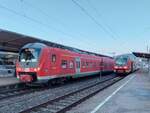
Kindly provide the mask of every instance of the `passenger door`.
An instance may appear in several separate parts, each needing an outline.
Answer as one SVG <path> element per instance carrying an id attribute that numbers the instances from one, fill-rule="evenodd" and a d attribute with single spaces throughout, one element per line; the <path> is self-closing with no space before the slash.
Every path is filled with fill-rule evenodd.
<path id="1" fill-rule="evenodd" d="M 80 68 L 81 66 L 80 61 L 81 61 L 79 57 L 78 57 L 76 58 L 75 59 L 75 68 L 76 66 L 75 70 L 76 68 L 76 73 L 80 73 Z"/>

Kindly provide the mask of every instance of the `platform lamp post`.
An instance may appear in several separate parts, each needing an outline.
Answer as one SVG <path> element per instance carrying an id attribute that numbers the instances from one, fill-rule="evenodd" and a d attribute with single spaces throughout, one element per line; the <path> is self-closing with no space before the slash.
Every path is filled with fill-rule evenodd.
<path id="1" fill-rule="evenodd" d="M 148 74 L 150 71 L 150 60 L 149 55 L 146 55 L 149 57 L 147 57 L 148 63 Z M 150 54 L 150 49 L 148 45 L 147 46 L 147 50 L 148 54 Z"/>
<path id="2" fill-rule="evenodd" d="M 150 48 L 148 46 L 148 56 L 147 54 L 148 58 L 148 74 L 150 71 L 150 57 L 149 56 L 150 52 Z"/>
<path id="3" fill-rule="evenodd" d="M 149 55 L 146 56 L 148 56 L 147 60 L 148 58 L 148 74 L 150 71 L 150 59 Z"/>
<path id="4" fill-rule="evenodd" d="M 103 69 L 103 57 L 100 62 L 100 73 L 99 80 L 101 80 L 102 73 Z"/>
<path id="5" fill-rule="evenodd" d="M 150 71 L 150 59 L 148 57 L 148 74 Z"/>

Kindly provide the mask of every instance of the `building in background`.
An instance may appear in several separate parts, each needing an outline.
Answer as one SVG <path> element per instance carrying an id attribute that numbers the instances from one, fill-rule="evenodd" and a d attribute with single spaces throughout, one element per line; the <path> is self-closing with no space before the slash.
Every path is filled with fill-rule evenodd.
<path id="1" fill-rule="evenodd" d="M 18 57 L 18 53 L 8 52 L 4 52 L 0 51 L 0 77 L 6 77 L 15 76 L 15 67 L 16 61 Z"/>

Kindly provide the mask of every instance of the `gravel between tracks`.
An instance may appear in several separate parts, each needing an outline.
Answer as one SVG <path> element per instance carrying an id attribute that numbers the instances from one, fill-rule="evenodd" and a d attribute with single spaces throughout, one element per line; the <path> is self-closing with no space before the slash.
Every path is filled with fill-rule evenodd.
<path id="1" fill-rule="evenodd" d="M 63 85 L 59 87 L 53 88 L 46 90 L 38 92 L 32 93 L 17 97 L 11 98 L 8 100 L 4 100 L 0 102 L 0 112 L 7 113 L 17 113 L 29 108 L 33 106 L 38 105 L 45 102 L 49 100 L 51 100 L 57 97 L 61 96 L 70 92 L 73 90 L 74 90 L 74 91 L 82 88 L 86 85 L 87 86 L 88 84 L 92 84 L 93 82 L 93 84 L 98 81 L 100 80 L 97 78 L 93 78 L 95 79 L 87 79 L 89 80 L 75 82 L 71 84 Z"/>

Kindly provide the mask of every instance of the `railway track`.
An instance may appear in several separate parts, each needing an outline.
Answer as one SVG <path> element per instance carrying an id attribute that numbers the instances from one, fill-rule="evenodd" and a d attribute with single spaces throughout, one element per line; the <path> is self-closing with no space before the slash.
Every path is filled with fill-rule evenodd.
<path id="1" fill-rule="evenodd" d="M 0 100 L 7 99 L 12 98 L 10 97 L 20 96 L 26 94 L 32 93 L 36 91 L 41 91 L 47 89 L 47 87 L 43 88 L 45 87 L 31 87 L 27 86 L 25 83 L 18 83 L 16 84 L 8 85 L 0 87 Z"/>
<path id="2" fill-rule="evenodd" d="M 25 87 L 25 84 L 23 83 L 17 83 L 9 85 L 0 86 L 0 92 L 6 91 L 11 89 L 18 88 Z"/>
<path id="3" fill-rule="evenodd" d="M 47 87 L 28 87 L 23 83 L 17 83 L 19 84 L 14 84 L 1 87 L 0 88 L 0 100 L 5 99 L 12 98 L 10 97 L 20 96 L 26 94 L 32 93 L 36 91 L 40 91 L 48 89 Z M 61 86 L 57 84 L 57 85 L 50 87 L 49 88 L 55 88 L 56 87 Z M 74 80 L 73 82 L 75 82 Z M 66 84 L 67 86 L 67 83 Z"/>
<path id="4" fill-rule="evenodd" d="M 115 78 L 111 78 L 104 81 L 98 82 L 94 84 L 90 85 L 78 90 L 70 92 L 70 93 L 64 95 L 48 101 L 44 103 L 34 106 L 31 107 L 27 109 L 20 112 L 21 113 L 38 113 L 36 112 L 41 113 L 63 113 L 65 112 L 74 106 L 80 103 L 86 99 L 94 95 L 100 91 L 110 86 L 123 78 L 124 77 L 113 77 Z"/>
<path id="5" fill-rule="evenodd" d="M 40 89 L 31 88 L 27 87 L 23 87 L 21 88 L 17 88 L 6 90 L 1 91 L 0 94 L 0 100 L 5 99 L 7 99 L 15 96 L 19 96 L 24 94 L 31 93 Z"/>
<path id="6" fill-rule="evenodd" d="M 10 97 L 14 95 L 18 95 L 16 94 L 20 91 L 21 93 L 21 89 L 23 94 L 23 90 L 27 89 L 26 85 L 23 83 L 16 83 L 18 84 L 14 84 L 2 86 L 0 88 L 0 100 L 4 99 L 5 98 Z"/>

